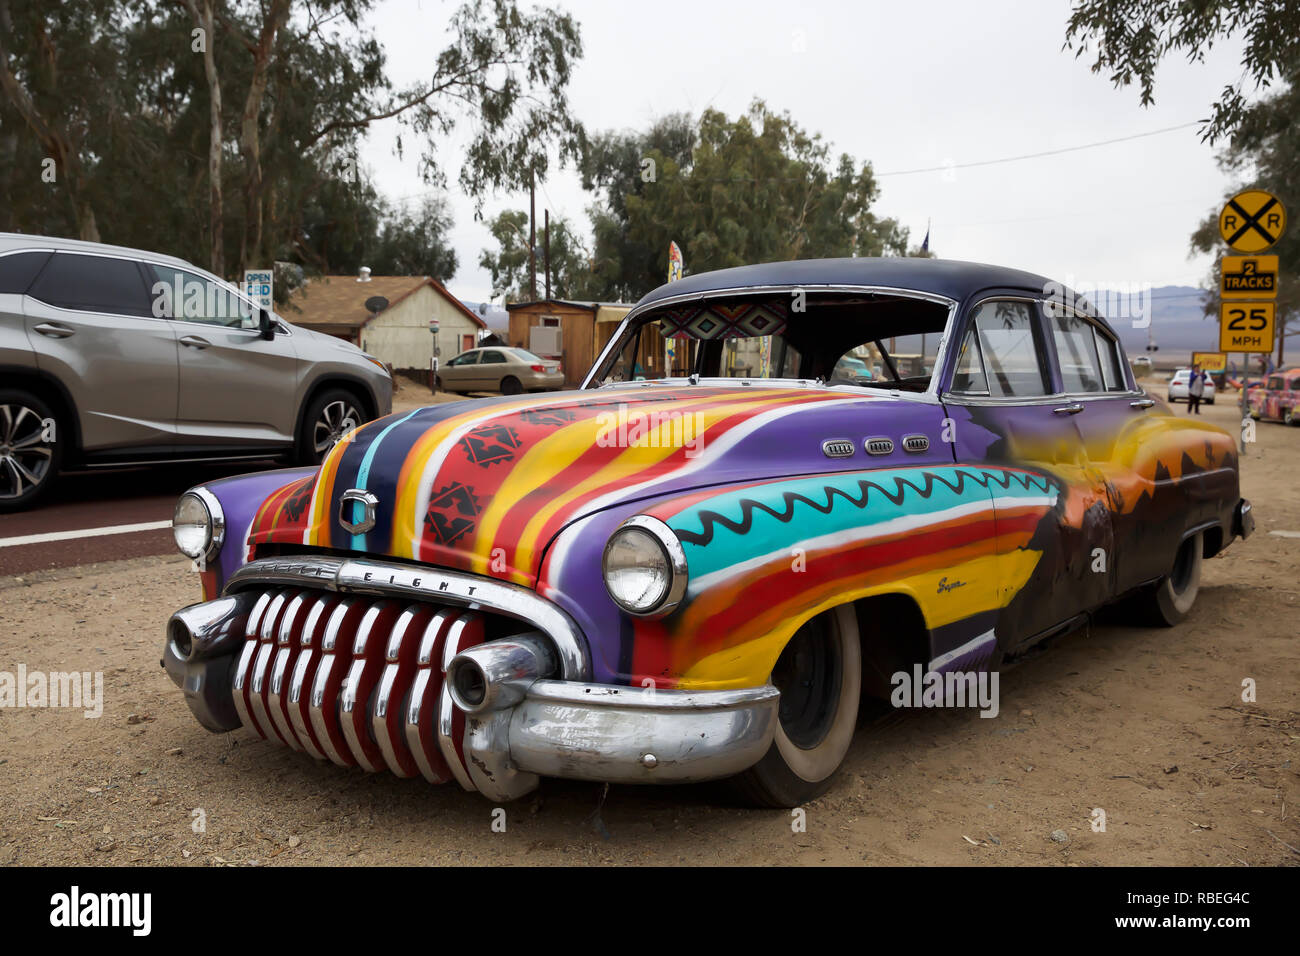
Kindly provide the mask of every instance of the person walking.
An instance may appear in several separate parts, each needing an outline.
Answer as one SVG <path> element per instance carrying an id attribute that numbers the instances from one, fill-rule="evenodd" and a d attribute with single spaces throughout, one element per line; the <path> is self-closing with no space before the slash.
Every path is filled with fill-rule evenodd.
<path id="1" fill-rule="evenodd" d="M 1193 365 L 1188 384 L 1188 414 L 1200 414 L 1200 404 L 1204 389 L 1206 375 L 1198 364 Z"/>

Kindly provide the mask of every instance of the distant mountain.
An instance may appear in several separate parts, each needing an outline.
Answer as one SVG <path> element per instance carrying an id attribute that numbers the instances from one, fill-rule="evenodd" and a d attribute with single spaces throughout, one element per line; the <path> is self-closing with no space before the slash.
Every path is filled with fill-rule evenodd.
<path id="1" fill-rule="evenodd" d="M 1096 297 L 1099 309 L 1108 319 L 1120 338 L 1121 343 L 1130 357 L 1145 355 L 1149 340 L 1158 347 L 1158 352 L 1150 353 L 1154 360 L 1163 364 L 1173 361 L 1185 362 L 1193 351 L 1215 351 L 1218 343 L 1218 323 L 1214 317 L 1205 317 L 1202 305 L 1203 290 L 1189 286 L 1161 286 L 1150 291 L 1150 328 L 1135 328 L 1133 319 L 1119 315 L 1107 307 L 1105 297 L 1115 294 L 1104 291 Z"/>

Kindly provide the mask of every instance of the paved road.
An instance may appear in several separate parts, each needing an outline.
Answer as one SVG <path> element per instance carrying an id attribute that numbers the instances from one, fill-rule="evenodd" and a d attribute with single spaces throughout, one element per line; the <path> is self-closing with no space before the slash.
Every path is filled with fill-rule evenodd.
<path id="1" fill-rule="evenodd" d="M 63 475 L 38 507 L 25 512 L 0 515 L 0 576 L 118 559 L 175 552 L 169 525 L 177 496 L 196 483 L 277 465 L 245 462 L 226 466 L 204 465 L 180 465 Z"/>

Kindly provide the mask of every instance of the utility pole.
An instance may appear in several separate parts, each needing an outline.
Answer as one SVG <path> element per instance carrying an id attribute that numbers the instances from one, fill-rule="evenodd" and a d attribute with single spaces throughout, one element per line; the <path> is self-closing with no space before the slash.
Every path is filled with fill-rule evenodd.
<path id="1" fill-rule="evenodd" d="M 544 210 L 544 241 L 543 246 L 545 281 L 545 296 L 548 301 L 551 296 L 551 276 L 549 252 L 549 209 Z"/>
<path id="2" fill-rule="evenodd" d="M 536 285 L 535 281 L 536 275 L 535 249 L 536 245 L 535 224 L 535 191 L 534 172 L 530 170 L 530 205 L 529 222 L 530 226 L 529 235 L 529 292 L 531 301 L 536 301 Z"/>

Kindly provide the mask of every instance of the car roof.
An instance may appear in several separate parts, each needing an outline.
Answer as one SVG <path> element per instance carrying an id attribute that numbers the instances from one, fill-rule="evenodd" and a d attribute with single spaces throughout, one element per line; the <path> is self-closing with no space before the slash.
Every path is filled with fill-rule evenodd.
<path id="1" fill-rule="evenodd" d="M 0 232 L 0 254 L 22 250 L 49 250 L 125 256 L 200 272 L 210 276 L 206 271 L 185 260 L 172 256 L 139 249 L 89 241 L 15 233 Z"/>
<path id="2" fill-rule="evenodd" d="M 984 289 L 1009 288 L 1041 293 L 1064 287 L 1036 274 L 999 266 L 953 260 L 903 257 L 860 257 L 852 258 L 799 260 L 748 265 L 692 275 L 661 286 L 644 296 L 637 304 L 638 310 L 660 301 L 686 296 L 772 286 L 810 289 L 840 286 L 870 286 L 924 292 L 945 297 L 959 302 Z"/>

